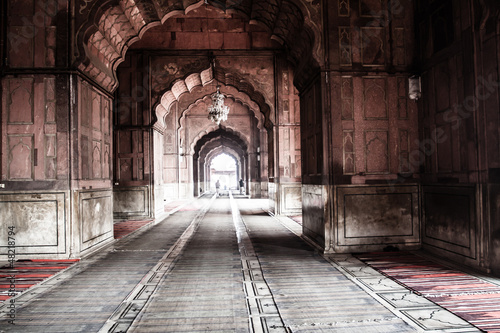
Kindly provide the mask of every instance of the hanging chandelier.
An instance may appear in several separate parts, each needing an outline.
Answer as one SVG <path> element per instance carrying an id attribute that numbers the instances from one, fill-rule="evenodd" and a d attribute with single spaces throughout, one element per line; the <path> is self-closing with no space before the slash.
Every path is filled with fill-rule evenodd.
<path id="1" fill-rule="evenodd" d="M 215 123 L 219 125 L 221 121 L 226 121 L 228 116 L 229 110 L 228 106 L 224 105 L 224 101 L 225 97 L 220 91 L 220 85 L 216 85 L 216 91 L 211 97 L 212 101 L 212 105 L 208 105 L 208 119 Z M 215 57 L 211 51 L 210 50 L 209 56 L 209 61 L 211 69 L 212 75 L 213 80 L 215 80 Z M 207 35 L 209 50 L 211 49 L 210 39 L 210 35 L 208 27 L 209 26 L 208 15 L 208 2 L 209 1 L 205 0 L 205 4 L 207 27 Z"/>
<path id="2" fill-rule="evenodd" d="M 209 112 L 208 118 L 213 122 L 219 125 L 221 121 L 226 121 L 229 111 L 229 106 L 224 105 L 224 101 L 225 97 L 220 91 L 220 86 L 218 85 L 216 86 L 217 91 L 211 96 L 212 101 L 212 105 L 208 105 L 208 114 Z"/>

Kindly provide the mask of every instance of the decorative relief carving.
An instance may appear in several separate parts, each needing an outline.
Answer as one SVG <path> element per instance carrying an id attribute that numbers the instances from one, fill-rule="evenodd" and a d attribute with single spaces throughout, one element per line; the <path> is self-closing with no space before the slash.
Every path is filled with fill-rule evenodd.
<path id="1" fill-rule="evenodd" d="M 33 99 L 34 81 L 32 78 L 13 78 L 8 80 L 9 97 L 8 100 L 8 124 L 34 124 L 34 103 Z"/>
<path id="2" fill-rule="evenodd" d="M 352 77 L 342 77 L 341 92 L 342 115 L 342 120 L 352 120 L 353 118 L 354 101 L 353 98 L 353 82 Z"/>
<path id="3" fill-rule="evenodd" d="M 101 119 L 102 121 L 101 114 L 101 102 L 100 95 L 98 94 L 94 91 L 92 91 L 92 125 L 94 130 L 99 131 L 101 130 Z"/>
<path id="4" fill-rule="evenodd" d="M 8 160 L 8 180 L 33 180 L 34 178 L 33 158 L 34 136 L 32 135 L 8 135 L 8 147 L 9 151 Z"/>
<path id="5" fill-rule="evenodd" d="M 345 130 L 343 133 L 343 169 L 345 175 L 351 175 L 355 174 L 355 161 L 354 138 L 354 131 L 350 130 Z"/>
<path id="6" fill-rule="evenodd" d="M 350 15 L 350 7 L 349 0 L 339 0 L 339 2 L 338 15 L 342 17 L 349 17 Z"/>
<path id="7" fill-rule="evenodd" d="M 159 93 L 170 87 L 175 80 L 183 78 L 190 73 L 198 73 L 205 69 L 209 68 L 208 60 L 202 59 L 199 57 L 160 57 L 152 59 L 152 68 L 151 72 L 152 78 L 152 90 Z M 197 79 L 194 77 L 189 77 L 185 80 L 189 87 L 189 80 Z M 196 84 L 192 83 L 194 87 Z"/>
<path id="8" fill-rule="evenodd" d="M 111 160 L 110 153 L 110 146 L 109 144 L 105 144 L 104 157 L 103 162 L 103 166 L 102 170 L 103 170 L 102 178 L 105 179 L 109 179 L 110 177 L 110 158 Z"/>
<path id="9" fill-rule="evenodd" d="M 82 135 L 81 138 L 80 146 L 81 168 L 81 179 L 90 179 L 90 174 L 89 157 L 90 159 L 89 152 L 89 138 L 86 136 Z"/>
<path id="10" fill-rule="evenodd" d="M 98 179 L 102 178 L 102 166 L 101 159 L 102 161 L 101 152 L 101 144 L 98 140 L 93 142 L 92 164 L 92 173 L 93 179 Z"/>
<path id="11" fill-rule="evenodd" d="M 119 179 L 122 180 L 132 180 L 132 159 L 130 158 L 120 158 L 119 161 Z"/>
<path id="12" fill-rule="evenodd" d="M 339 33 L 340 63 L 342 65 L 352 65 L 352 50 L 351 35 L 351 31 L 349 27 L 339 27 Z"/>
<path id="13" fill-rule="evenodd" d="M 366 171 L 367 174 L 374 174 L 389 173 L 389 163 L 388 134 L 388 130 L 366 130 L 365 133 L 365 149 Z"/>
<path id="14" fill-rule="evenodd" d="M 110 115 L 111 117 L 110 110 L 110 100 L 107 98 L 103 97 L 102 100 L 102 108 L 103 106 L 102 116 L 103 132 L 106 136 L 110 134 Z"/>
<path id="15" fill-rule="evenodd" d="M 363 78 L 364 88 L 364 113 L 365 119 L 387 119 L 388 115 L 387 107 L 386 90 L 386 78 Z"/>

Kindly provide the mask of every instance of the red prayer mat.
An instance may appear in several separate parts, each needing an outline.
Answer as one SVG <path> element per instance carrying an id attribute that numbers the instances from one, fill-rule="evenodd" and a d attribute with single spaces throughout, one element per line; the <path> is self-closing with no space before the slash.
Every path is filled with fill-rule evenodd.
<path id="1" fill-rule="evenodd" d="M 53 260 L 48 259 L 35 259 L 31 260 L 19 260 L 14 263 L 14 267 L 7 265 L 0 267 L 0 303 L 23 292 L 33 286 L 43 281 L 61 271 L 69 267 L 74 263 L 79 261 L 79 259 Z"/>
<path id="2" fill-rule="evenodd" d="M 471 275 L 437 264 L 425 258 L 406 252 L 364 253 L 356 257 L 388 277 L 430 300 L 486 332 L 500 332 L 500 286 Z"/>

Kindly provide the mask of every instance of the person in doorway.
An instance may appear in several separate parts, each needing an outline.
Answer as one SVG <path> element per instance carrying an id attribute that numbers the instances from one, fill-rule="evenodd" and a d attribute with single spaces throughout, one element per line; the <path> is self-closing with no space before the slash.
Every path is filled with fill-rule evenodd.
<path id="1" fill-rule="evenodd" d="M 243 179 L 241 179 L 239 180 L 240 194 L 244 194 L 244 183 Z"/>
<path id="2" fill-rule="evenodd" d="M 219 196 L 220 182 L 218 179 L 215 184 L 216 189 L 216 193 L 217 197 Z"/>

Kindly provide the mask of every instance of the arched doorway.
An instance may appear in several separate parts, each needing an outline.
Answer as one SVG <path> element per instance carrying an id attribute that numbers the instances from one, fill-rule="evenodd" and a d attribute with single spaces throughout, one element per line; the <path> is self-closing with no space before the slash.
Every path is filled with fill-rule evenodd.
<path id="1" fill-rule="evenodd" d="M 120 82 L 130 78 L 137 83 L 150 82 L 147 93 L 149 97 L 147 102 L 137 103 L 130 108 L 128 96 L 140 95 L 136 84 L 121 84 L 117 91 L 117 119 L 127 119 L 115 127 L 116 142 L 122 142 L 121 134 L 130 131 L 130 119 L 145 120 L 145 114 L 154 110 L 149 119 L 153 125 L 152 150 L 149 159 L 154 177 L 148 181 L 144 176 L 143 189 L 149 189 L 151 206 L 150 214 L 161 215 L 163 203 L 180 198 L 187 198 L 200 195 L 206 188 L 205 159 L 214 144 L 207 141 L 217 139 L 208 134 L 225 132 L 219 144 L 238 152 L 248 189 L 247 193 L 255 197 L 269 197 L 275 213 L 300 212 L 301 184 L 300 120 L 298 91 L 292 85 L 294 79 L 293 64 L 288 60 L 282 44 L 268 38 L 269 33 L 265 28 L 247 27 L 246 19 L 209 6 L 201 6 L 175 18 L 171 17 L 163 25 L 149 29 L 144 35 L 142 40 L 129 49 L 125 61 L 118 70 L 118 78 Z M 220 85 L 231 111 L 228 120 L 219 127 L 207 120 L 207 108 L 216 85 Z M 120 179 L 114 190 L 134 192 L 138 183 Z M 187 35 L 199 41 L 198 47 L 203 50 L 179 50 L 178 48 L 194 48 L 177 39 Z M 227 40 L 214 51 L 206 40 L 210 38 L 217 40 L 221 35 Z M 185 20 L 199 23 L 200 31 L 187 31 L 182 28 Z M 242 35 L 249 37 L 253 42 L 249 44 L 238 44 Z M 116 146 L 117 170 L 122 154 L 120 146 Z M 159 41 L 158 36 L 175 37 L 175 41 Z M 244 143 L 235 143 L 234 137 L 241 139 Z M 125 150 L 123 157 L 129 156 L 130 152 Z M 229 139 L 227 133 L 234 133 Z"/>
<path id="2" fill-rule="evenodd" d="M 298 110 L 297 96 L 292 89 L 293 68 L 302 68 L 309 73 L 312 67 L 307 63 L 321 43 L 313 38 L 315 22 L 320 22 L 319 7 L 303 0 L 249 0 L 230 2 L 196 0 L 152 1 L 103 0 L 105 1 L 58 2 L 58 14 L 42 19 L 47 29 L 36 29 L 40 34 L 28 44 L 36 47 L 36 53 L 16 51 L 6 44 L 13 71 L 6 75 L 4 101 L 12 101 L 12 124 L 3 123 L 4 128 L 26 124 L 16 138 L 8 141 L 7 131 L 3 131 L 2 160 L 3 178 L 11 181 L 14 200 L 24 201 L 24 196 L 43 190 L 42 199 L 57 201 L 57 207 L 51 207 L 50 236 L 54 241 L 47 248 L 35 246 L 32 253 L 50 253 L 60 257 L 76 256 L 113 238 L 113 216 L 121 218 L 161 217 L 165 200 L 194 194 L 193 182 L 184 182 L 192 173 L 190 158 L 197 141 L 189 142 L 181 140 L 182 132 L 181 116 L 190 106 L 201 102 L 214 91 L 209 82 L 220 83 L 230 102 L 247 106 L 257 115 L 258 133 L 251 139 L 260 145 L 248 148 L 249 159 L 260 160 L 260 174 L 262 193 L 278 193 L 268 184 L 278 184 L 280 170 L 293 170 L 287 164 L 296 163 L 296 146 L 290 145 L 280 160 L 276 155 L 280 128 L 285 126 L 278 116 L 284 102 L 288 100 L 287 112 L 291 114 Z M 11 153 L 22 145 L 30 148 L 32 161 L 26 165 L 26 156 Z M 14 1 L 4 5 L 15 15 L 24 13 L 23 4 Z M 209 52 L 216 56 L 216 69 L 206 78 Z M 35 237 L 37 230 L 32 227 L 39 222 L 27 218 L 26 234 Z M 216 130 L 215 126 L 206 126 L 200 137 Z M 20 175 L 15 172 L 18 165 L 27 167 Z M 281 88 L 281 81 L 287 82 L 288 90 Z M 37 22 L 44 13 L 36 11 Z M 226 125 L 227 131 L 234 130 L 234 125 Z M 32 8 L 46 5 L 33 2 Z M 293 179 L 299 188 L 301 180 Z M 180 117 L 168 118 L 171 113 Z M 15 21 L 3 21 L 8 25 Z"/>
<path id="3" fill-rule="evenodd" d="M 195 146 L 195 150 L 193 167 L 194 173 L 194 182 L 202 189 L 206 191 L 209 190 L 212 182 L 211 175 L 211 165 L 214 158 L 223 154 L 229 154 L 236 162 L 236 176 L 246 180 L 252 190 L 253 196 L 261 196 L 260 185 L 261 181 L 258 177 L 258 173 L 254 171 L 261 168 L 255 154 L 248 153 L 253 150 L 243 139 L 236 134 L 231 132 L 226 129 L 221 128 L 209 133 L 198 140 Z M 256 143 L 251 142 L 251 147 Z"/>
<path id="4" fill-rule="evenodd" d="M 210 191 L 213 192 L 216 186 L 216 182 L 218 181 L 220 185 L 220 189 L 225 192 L 222 194 L 226 194 L 230 191 L 234 191 L 238 188 L 239 174 L 239 170 L 236 159 L 232 156 L 225 153 L 220 153 L 211 159 L 210 163 L 208 166 L 208 178 L 206 182 Z"/>

